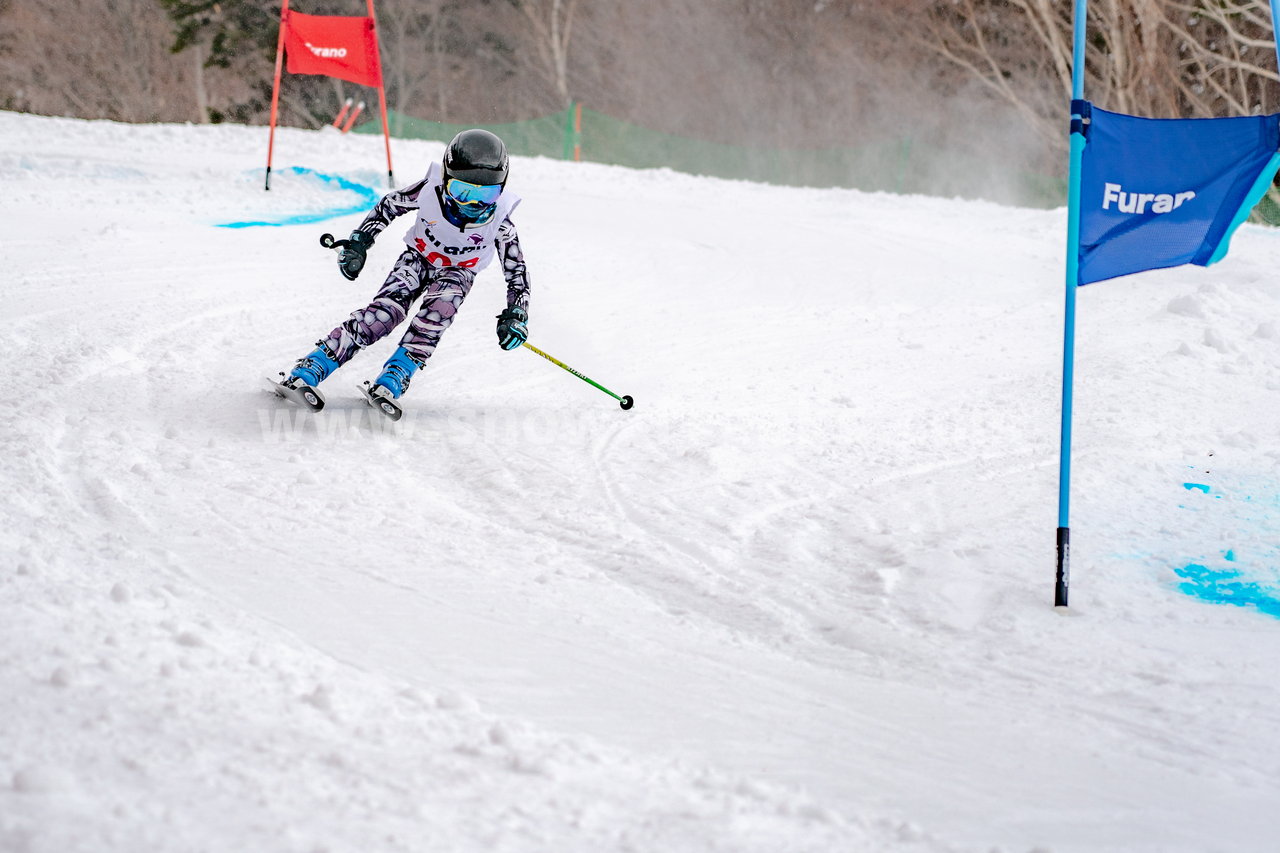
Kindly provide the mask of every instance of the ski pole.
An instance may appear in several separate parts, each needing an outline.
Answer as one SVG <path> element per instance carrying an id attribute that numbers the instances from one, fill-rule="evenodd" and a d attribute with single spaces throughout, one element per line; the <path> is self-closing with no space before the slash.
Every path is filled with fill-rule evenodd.
<path id="1" fill-rule="evenodd" d="M 344 246 L 349 245 L 350 240 L 341 240 L 335 239 L 330 233 L 326 233 L 320 236 L 320 245 L 325 248 L 340 252 Z"/>
<path id="2" fill-rule="evenodd" d="M 555 358 L 530 344 L 526 341 L 521 345 L 551 362 L 619 401 L 621 409 L 626 410 L 631 409 L 634 403 L 633 399 L 630 395 L 620 396 Z"/>

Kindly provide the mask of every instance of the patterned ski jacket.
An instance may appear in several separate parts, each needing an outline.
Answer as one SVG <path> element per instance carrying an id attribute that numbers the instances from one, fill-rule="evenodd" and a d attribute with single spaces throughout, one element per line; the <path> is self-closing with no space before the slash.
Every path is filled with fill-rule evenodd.
<path id="1" fill-rule="evenodd" d="M 528 309 L 530 284 L 516 228 L 509 215 L 520 202 L 520 197 L 506 191 L 500 196 L 494 216 L 486 223 L 461 229 L 445 220 L 440 202 L 441 166 L 434 163 L 424 179 L 385 195 L 357 228 L 375 239 L 396 217 L 415 211 L 416 217 L 405 237 L 405 244 L 423 255 L 433 268 L 460 267 L 475 273 L 489 266 L 495 257 L 500 258 L 507 287 L 507 305 Z"/>

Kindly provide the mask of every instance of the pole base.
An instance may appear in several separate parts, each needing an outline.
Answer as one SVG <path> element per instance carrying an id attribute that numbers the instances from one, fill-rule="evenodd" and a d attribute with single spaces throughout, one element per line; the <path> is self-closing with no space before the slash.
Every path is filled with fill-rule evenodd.
<path id="1" fill-rule="evenodd" d="M 1055 592 L 1055 607 L 1068 607 L 1068 601 L 1070 549 L 1069 542 L 1069 528 L 1059 527 L 1056 532 L 1057 554 L 1057 562 Z"/>

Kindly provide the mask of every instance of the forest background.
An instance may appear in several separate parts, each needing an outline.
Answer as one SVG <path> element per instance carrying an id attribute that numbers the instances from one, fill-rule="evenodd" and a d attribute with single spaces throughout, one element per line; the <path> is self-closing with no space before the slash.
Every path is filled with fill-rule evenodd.
<path id="1" fill-rule="evenodd" d="M 1004 179 L 1017 170 L 1061 181 L 1065 172 L 1072 4 L 1066 0 L 377 0 L 377 12 L 389 108 L 404 115 L 457 124 L 492 124 L 541 117 L 578 103 L 621 120 L 676 136 L 747 147 L 812 151 L 911 142 L 958 193 L 1021 203 L 1052 202 Z M 233 122 L 264 125 L 268 117 L 280 4 L 271 0 L 79 0 L 31 3 L 0 0 L 0 109 L 135 122 Z M 1204 117 L 1280 111 L 1280 86 L 1268 3 L 1263 0 L 1095 0 L 1091 2 L 1086 94 L 1101 107 L 1140 115 Z M 331 122 L 346 96 L 367 97 L 361 87 L 322 77 L 285 76 L 281 123 L 316 128 Z M 298 0 L 290 7 L 313 14 L 365 15 L 362 0 Z"/>

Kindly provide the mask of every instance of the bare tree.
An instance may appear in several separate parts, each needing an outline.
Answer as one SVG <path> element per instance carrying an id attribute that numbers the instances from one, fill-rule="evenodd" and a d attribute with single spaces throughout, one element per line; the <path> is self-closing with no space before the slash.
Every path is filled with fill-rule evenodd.
<path id="1" fill-rule="evenodd" d="M 1267 0 L 1105 0 L 1091 4 L 1086 47 L 1086 94 L 1096 103 L 1119 111 L 1156 117 L 1206 117 L 1260 113 L 1276 102 L 1278 75 Z M 1071 91 L 1072 3 L 1068 0 L 941 0 L 925 4 L 921 44 L 1012 105 L 1056 147 L 1065 144 L 1061 121 L 1063 100 Z"/>
<path id="2" fill-rule="evenodd" d="M 0 9 L 4 30 L 22 35 L 9 40 L 8 48 L 0 57 L 0 101 L 8 101 L 9 107 L 45 113 L 95 116 L 127 121 L 151 121 L 193 118 L 184 95 L 190 76 L 190 67 L 167 54 L 168 22 L 152 0 L 121 0 L 107 4 L 94 0 L 64 0 L 54 9 L 47 4 L 10 4 Z"/>
<path id="3" fill-rule="evenodd" d="M 1275 41 L 1268 3 L 1263 0 L 1205 0 L 1198 3 L 1166 1 L 1167 14 L 1164 23 L 1177 42 L 1182 70 L 1182 96 L 1202 115 L 1267 113 L 1276 108 L 1280 79 L 1276 66 Z"/>
<path id="4" fill-rule="evenodd" d="M 1269 7 L 1266 0 L 1102 0 L 1091 5 L 1085 50 L 1085 94 L 1093 103 L 1122 112 L 1153 117 L 1210 117 L 1258 114 L 1274 109 L 1280 89 Z M 1064 105 L 1071 92 L 1072 3 L 1067 0 L 929 0 L 914 7 L 924 15 L 920 44 L 1012 106 L 1037 132 L 1058 163 L 1065 162 Z M 1272 202 L 1280 201 L 1280 191 L 1274 186 L 1268 195 Z"/>
<path id="5" fill-rule="evenodd" d="M 377 10 L 379 37 L 384 79 L 391 108 L 402 114 L 416 107 L 419 114 L 439 114 L 443 111 L 440 102 L 445 91 L 443 63 L 438 60 L 441 47 L 441 32 L 445 24 L 446 0 L 436 0 L 428 6 L 420 0 L 383 0 Z M 436 110 L 428 109 L 418 92 L 435 78 Z M 431 46 L 426 52 L 422 48 L 424 43 Z"/>
<path id="6" fill-rule="evenodd" d="M 511 0 L 512 4 L 518 8 L 529 25 L 533 36 L 533 46 L 540 61 L 539 69 L 553 88 L 563 109 L 572 102 L 569 83 L 569 54 L 579 0 Z"/>

